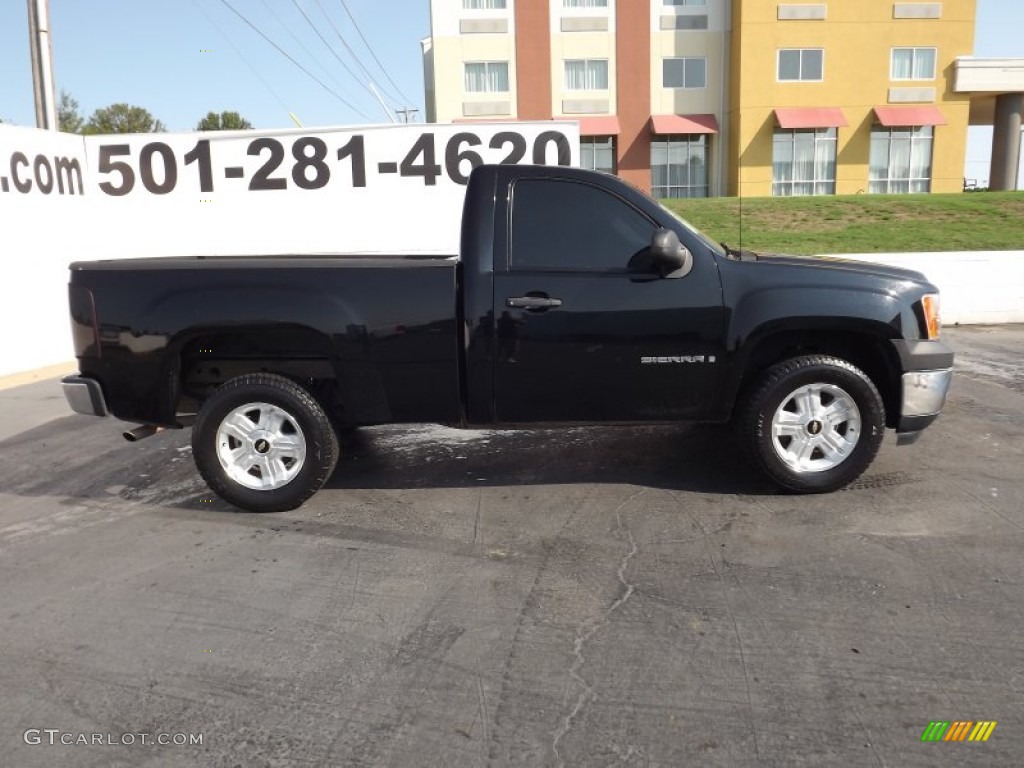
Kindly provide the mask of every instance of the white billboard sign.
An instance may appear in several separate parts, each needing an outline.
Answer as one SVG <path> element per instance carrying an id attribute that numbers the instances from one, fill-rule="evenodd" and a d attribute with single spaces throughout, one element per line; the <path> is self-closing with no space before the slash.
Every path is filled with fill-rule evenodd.
<path id="1" fill-rule="evenodd" d="M 17 286 L 0 308 L 0 328 L 33 328 L 32 334 L 2 339 L 5 353 L 0 375 L 67 359 L 71 349 L 67 341 L 66 270 L 70 261 L 127 257 L 360 253 L 456 255 L 459 243 L 462 204 L 470 171 L 481 163 L 579 164 L 579 133 L 575 121 L 444 125 L 425 124 L 290 130 L 79 136 L 0 125 L 0 227 L 7 245 L 7 267 Z"/>
<path id="2" fill-rule="evenodd" d="M 480 163 L 579 164 L 578 129 L 576 123 L 536 122 L 487 124 L 379 126 L 306 130 L 111 135 L 80 137 L 60 136 L 62 147 L 54 147 L 51 133 L 18 129 L 0 139 L 0 204 L 14 196 L 41 207 L 58 196 L 81 195 L 91 200 L 91 223 L 82 232 L 81 251 L 72 258 L 109 258 L 126 256 L 321 253 L 456 253 L 462 202 L 469 172 Z"/>

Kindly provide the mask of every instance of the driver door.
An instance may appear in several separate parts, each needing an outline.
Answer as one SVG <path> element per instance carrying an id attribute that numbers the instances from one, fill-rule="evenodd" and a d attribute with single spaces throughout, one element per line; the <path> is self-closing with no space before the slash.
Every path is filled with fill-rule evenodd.
<path id="1" fill-rule="evenodd" d="M 494 284 L 496 417 L 499 422 L 653 421 L 698 418 L 707 412 L 715 387 L 721 355 L 722 299 L 716 264 L 708 253 L 694 253 L 694 268 L 682 278 L 662 278 L 657 273 L 630 271 L 631 258 L 649 248 L 658 224 L 630 203 L 604 188 L 581 181 L 546 178 L 517 179 L 512 190 L 508 264 L 496 271 Z"/>

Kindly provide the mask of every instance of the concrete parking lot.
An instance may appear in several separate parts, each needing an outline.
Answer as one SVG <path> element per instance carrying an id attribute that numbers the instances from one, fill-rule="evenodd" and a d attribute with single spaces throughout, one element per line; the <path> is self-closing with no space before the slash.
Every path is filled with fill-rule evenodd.
<path id="1" fill-rule="evenodd" d="M 946 412 L 915 446 L 898 448 L 891 434 L 871 470 L 849 489 L 824 497 L 776 493 L 743 464 L 722 427 L 581 428 L 567 431 L 463 432 L 433 427 L 363 429 L 343 440 L 344 456 L 330 485 L 297 512 L 262 516 L 236 511 L 207 492 L 192 464 L 187 430 L 128 445 L 117 422 L 68 415 L 55 381 L 0 392 L 0 764 L 16 766 L 506 766 L 1010 766 L 1024 759 L 1024 326 L 946 329 L 958 356 L 958 373 Z M 930 721 L 998 721 L 986 743 L 921 743 Z M 201 735 L 202 745 L 142 745 L 139 734 Z M 95 733 L 115 742 L 132 733 L 135 744 L 61 745 Z"/>

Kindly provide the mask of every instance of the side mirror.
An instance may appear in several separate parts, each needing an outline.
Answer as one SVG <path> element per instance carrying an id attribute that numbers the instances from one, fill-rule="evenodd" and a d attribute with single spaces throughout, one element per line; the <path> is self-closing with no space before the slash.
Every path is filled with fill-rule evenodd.
<path id="1" fill-rule="evenodd" d="M 663 278 L 676 278 L 684 276 L 693 268 L 693 256 L 686 247 L 682 245 L 675 231 L 664 228 L 660 228 L 653 234 L 650 249 L 650 253 L 653 263 Z"/>

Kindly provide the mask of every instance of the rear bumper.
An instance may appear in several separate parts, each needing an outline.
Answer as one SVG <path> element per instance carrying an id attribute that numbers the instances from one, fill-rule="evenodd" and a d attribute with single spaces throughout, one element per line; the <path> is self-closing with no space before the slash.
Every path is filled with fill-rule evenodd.
<path id="1" fill-rule="evenodd" d="M 109 415 L 102 389 L 96 380 L 77 375 L 71 375 L 62 379 L 62 384 L 65 397 L 71 409 L 76 413 L 104 417 Z"/>
<path id="2" fill-rule="evenodd" d="M 928 426 L 937 418 L 945 403 L 952 380 L 954 354 L 942 341 L 913 340 L 894 342 L 901 359 L 904 372 L 901 378 L 901 409 L 897 429 L 899 444 L 907 444 L 915 441 L 922 430 Z"/>

